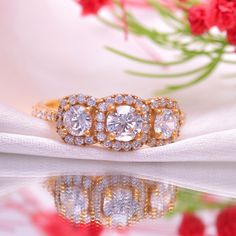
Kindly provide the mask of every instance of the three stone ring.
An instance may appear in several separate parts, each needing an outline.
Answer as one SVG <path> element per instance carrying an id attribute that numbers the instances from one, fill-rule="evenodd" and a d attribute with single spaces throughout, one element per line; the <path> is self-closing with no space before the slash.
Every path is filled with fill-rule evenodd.
<path id="1" fill-rule="evenodd" d="M 184 122 L 184 115 L 175 100 L 169 98 L 159 97 L 145 100 L 133 95 L 123 94 L 119 94 L 99 99 L 89 96 L 79 94 L 65 97 L 59 100 L 54 100 L 44 103 L 38 103 L 33 108 L 33 115 L 44 120 L 56 122 L 56 126 L 57 132 L 64 141 L 66 143 L 79 146 L 84 145 L 101 144 L 110 149 L 117 151 L 125 151 L 136 150 L 145 145 L 153 147 L 167 144 L 175 141 L 179 135 L 180 128 Z"/>

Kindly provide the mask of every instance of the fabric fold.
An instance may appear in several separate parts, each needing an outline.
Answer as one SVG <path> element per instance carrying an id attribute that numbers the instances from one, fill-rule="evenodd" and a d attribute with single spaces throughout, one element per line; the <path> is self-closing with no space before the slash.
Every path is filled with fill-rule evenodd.
<path id="1" fill-rule="evenodd" d="M 61 141 L 54 140 L 47 138 L 25 135 L 4 133 L 0 133 L 0 152 L 3 153 L 30 155 L 36 155 L 48 158 L 54 157 L 61 158 L 84 160 L 90 160 L 120 162 L 167 162 L 174 162 L 178 161 L 183 162 L 196 162 L 201 161 L 205 162 L 210 161 L 216 162 L 217 161 L 231 162 L 236 161 L 236 147 L 235 143 L 236 137 L 236 129 L 223 131 L 178 141 L 172 144 L 153 148 L 146 147 L 139 150 L 127 153 L 126 151 L 121 153 L 108 150 L 101 146 L 81 147 L 65 144 Z"/>

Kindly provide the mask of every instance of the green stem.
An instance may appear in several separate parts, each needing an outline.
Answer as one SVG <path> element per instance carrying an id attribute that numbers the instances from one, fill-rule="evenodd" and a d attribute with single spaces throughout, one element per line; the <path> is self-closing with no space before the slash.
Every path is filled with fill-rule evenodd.
<path id="1" fill-rule="evenodd" d="M 187 56 L 178 60 L 169 62 L 165 62 L 153 60 L 149 60 L 137 57 L 126 53 L 113 48 L 106 46 L 108 47 L 105 47 L 107 50 L 121 56 L 134 61 L 142 63 L 151 65 L 168 66 L 172 66 L 181 64 L 186 62 L 192 59 L 194 57 L 192 56 Z"/>
<path id="2" fill-rule="evenodd" d="M 206 71 L 201 75 L 195 79 L 183 84 L 177 85 L 173 85 L 169 86 L 165 89 L 159 92 L 163 93 L 167 93 L 171 91 L 175 91 L 181 89 L 186 88 L 193 85 L 198 83 L 207 78 L 214 70 L 218 64 L 220 62 L 223 55 L 224 49 L 226 45 L 225 43 L 221 49 L 221 51 L 218 55 L 218 57 L 216 57 L 214 61 L 209 64 L 209 67 L 207 71 Z"/>
<path id="3" fill-rule="evenodd" d="M 142 77 L 153 78 L 170 78 L 168 79 L 174 78 L 183 77 L 194 74 L 198 72 L 205 71 L 209 65 L 205 65 L 203 66 L 202 66 L 198 68 L 188 71 L 174 74 L 152 74 L 139 72 L 127 70 L 126 73 L 130 74 L 131 75 Z"/>
<path id="4" fill-rule="evenodd" d="M 163 6 L 159 3 L 157 2 L 159 1 L 152 0 L 148 0 L 148 3 L 154 7 L 154 9 L 156 9 L 160 15 L 164 17 L 166 19 L 167 17 L 175 22 L 181 24 L 179 25 L 183 26 L 183 21 L 176 17 L 169 9 L 164 6 Z"/>

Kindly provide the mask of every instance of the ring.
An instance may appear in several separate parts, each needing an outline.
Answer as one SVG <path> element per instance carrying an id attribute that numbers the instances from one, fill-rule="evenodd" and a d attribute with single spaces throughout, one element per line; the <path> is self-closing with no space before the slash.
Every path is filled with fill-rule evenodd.
<path id="1" fill-rule="evenodd" d="M 158 219 L 174 209 L 176 199 L 177 187 L 171 184 L 153 181 L 129 176 L 121 175 L 89 176 L 81 176 L 65 176 L 51 177 L 47 180 L 46 185 L 54 200 L 57 211 L 63 218 L 67 219 L 76 224 L 86 224 L 92 222 L 96 222 L 99 224 L 112 227 L 123 227 L 131 225 L 145 219 Z"/>
<path id="2" fill-rule="evenodd" d="M 174 142 L 179 135 L 180 129 L 185 119 L 184 114 L 179 107 L 176 101 L 169 98 L 159 97 L 145 100 L 133 95 L 123 94 L 119 94 L 99 99 L 89 96 L 79 94 L 65 97 L 60 100 L 54 100 L 44 103 L 36 104 L 33 108 L 33 116 L 49 121 L 56 122 L 56 128 L 59 135 L 66 143 L 79 146 L 84 145 L 101 144 L 107 148 L 117 151 L 125 151 L 136 150 L 145 145 L 152 147 L 159 146 Z"/>

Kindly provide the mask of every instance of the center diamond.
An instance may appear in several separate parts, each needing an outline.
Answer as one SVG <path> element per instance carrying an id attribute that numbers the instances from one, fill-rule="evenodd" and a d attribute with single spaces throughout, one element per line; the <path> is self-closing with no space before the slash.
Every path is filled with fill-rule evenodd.
<path id="1" fill-rule="evenodd" d="M 139 204 L 134 198 L 131 190 L 120 187 L 118 188 L 113 190 L 112 198 L 109 196 L 105 196 L 103 204 L 103 210 L 105 215 L 111 217 L 113 227 L 114 226 L 127 226 L 129 218 L 131 217 L 140 210 L 140 206 Z"/>
<path id="2" fill-rule="evenodd" d="M 79 136 L 83 135 L 86 131 L 90 129 L 92 124 L 92 120 L 90 114 L 86 111 L 84 106 L 77 105 L 69 108 L 69 110 L 64 113 L 63 122 L 64 125 L 70 134 L 77 136 Z"/>
<path id="3" fill-rule="evenodd" d="M 154 128 L 155 132 L 161 134 L 161 138 L 163 139 L 167 139 L 171 137 L 174 131 L 177 129 L 178 125 L 178 120 L 171 110 L 167 109 L 163 109 L 161 115 L 157 115 L 155 119 Z"/>
<path id="4" fill-rule="evenodd" d="M 136 134 L 141 132 L 142 128 L 143 121 L 141 116 L 140 115 L 136 113 L 135 109 L 131 106 L 125 105 L 121 105 L 116 108 L 116 112 L 113 113 L 108 115 L 106 124 L 107 126 L 107 130 L 111 133 L 115 134 L 115 139 L 119 141 L 129 141 L 134 139 L 136 135 Z"/>

